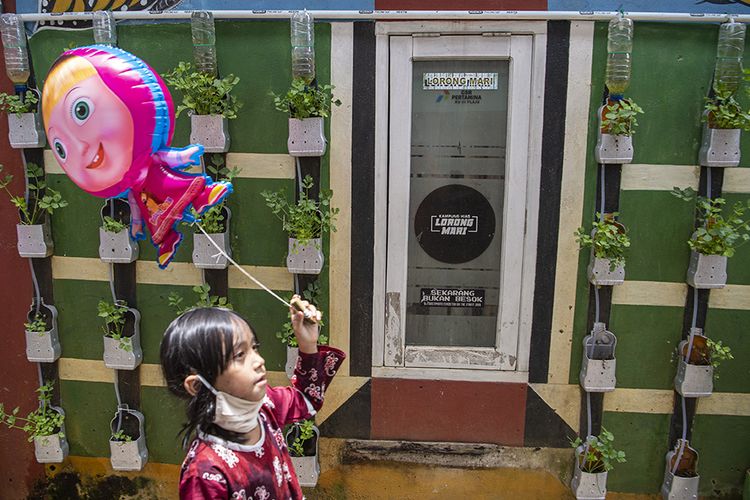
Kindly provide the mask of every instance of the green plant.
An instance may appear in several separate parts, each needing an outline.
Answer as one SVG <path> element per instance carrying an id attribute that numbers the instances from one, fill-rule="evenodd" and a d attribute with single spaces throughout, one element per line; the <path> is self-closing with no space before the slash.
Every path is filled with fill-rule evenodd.
<path id="1" fill-rule="evenodd" d="M 31 332 L 35 332 L 41 334 L 45 333 L 48 329 L 44 316 L 40 313 L 36 313 L 32 320 L 29 322 L 24 323 L 25 330 Z"/>
<path id="2" fill-rule="evenodd" d="M 192 218 L 201 224 L 206 233 L 215 234 L 226 232 L 225 218 L 223 212 L 226 202 L 226 198 L 218 204 L 211 207 L 203 214 L 199 214 L 195 209 L 191 209 Z M 238 175 L 239 171 L 238 166 L 230 169 L 226 166 L 223 155 L 211 155 L 211 160 L 206 162 L 206 169 L 213 179 L 218 180 L 226 180 L 230 182 Z M 195 223 L 187 223 L 192 226 Z"/>
<path id="3" fill-rule="evenodd" d="M 13 179 L 13 175 L 9 174 L 4 177 L 0 182 L 0 188 L 4 189 L 8 195 L 12 204 L 18 208 L 20 215 L 20 223 L 26 225 L 31 225 L 40 224 L 44 215 L 47 214 L 52 215 L 56 209 L 62 208 L 68 205 L 67 201 L 63 200 L 62 196 L 59 192 L 48 187 L 44 178 L 44 173 L 41 167 L 33 163 L 28 163 L 26 168 L 27 172 L 29 194 L 32 201 L 31 208 L 28 201 L 22 196 L 14 196 L 7 187 Z M 0 173 L 4 167 L 0 164 Z"/>
<path id="4" fill-rule="evenodd" d="M 704 98 L 707 114 L 702 117 L 702 121 L 708 122 L 710 128 L 719 129 L 739 129 L 750 130 L 750 114 L 744 111 L 739 103 L 735 98 L 731 91 L 722 91 L 714 93 L 714 96 Z"/>
<path id="5" fill-rule="evenodd" d="M 614 135 L 632 136 L 635 132 L 637 125 L 637 114 L 641 114 L 645 112 L 631 99 L 626 98 L 610 102 L 605 106 L 604 115 L 602 122 L 602 131 Z"/>
<path id="6" fill-rule="evenodd" d="M 226 297 L 222 297 L 210 294 L 211 287 L 206 283 L 192 287 L 192 289 L 198 296 L 197 302 L 191 306 L 183 306 L 184 298 L 176 292 L 171 292 L 168 297 L 168 303 L 170 307 L 174 308 L 178 315 L 195 308 L 208 307 L 220 307 L 232 310 L 233 308 Z"/>
<path id="7" fill-rule="evenodd" d="M 60 431 L 64 421 L 64 415 L 51 408 L 51 402 L 53 386 L 53 382 L 49 381 L 37 389 L 39 405 L 37 409 L 29 413 L 25 418 L 18 416 L 19 407 L 14 408 L 10 413 L 6 412 L 2 403 L 0 403 L 0 422 L 4 424 L 9 428 L 13 428 L 21 430 L 27 433 L 29 443 L 35 439 L 33 438 L 51 436 L 57 434 L 62 438 L 65 435 Z"/>
<path id="8" fill-rule="evenodd" d="M 593 246 L 595 258 L 610 259 L 610 270 L 612 271 L 617 267 L 625 264 L 625 249 L 630 246 L 630 241 L 625 227 L 614 219 L 619 214 L 616 212 L 602 217 L 600 213 L 596 214 L 597 219 L 592 224 L 594 232 L 592 236 L 582 227 L 578 228 L 575 234 L 576 239 L 581 249 Z"/>
<path id="9" fill-rule="evenodd" d="M 102 228 L 103 227 L 105 231 L 112 233 L 118 233 L 126 229 L 129 226 L 109 216 L 104 216 Z"/>
<path id="10" fill-rule="evenodd" d="M 198 115 L 221 115 L 229 119 L 237 118 L 237 112 L 242 105 L 231 93 L 232 89 L 237 85 L 240 79 L 232 74 L 220 79 L 214 76 L 194 69 L 191 63 L 185 62 L 179 62 L 177 66 L 163 77 L 167 84 L 182 92 L 183 98 L 176 111 L 176 117 L 183 111 L 189 110 Z"/>
<path id="11" fill-rule="evenodd" d="M 29 91 L 24 94 L 23 98 L 19 95 L 3 93 L 0 93 L 0 111 L 5 112 L 9 114 L 13 113 L 20 117 L 24 113 L 30 113 L 34 111 L 38 102 L 38 97 L 34 91 Z"/>
<path id="12" fill-rule="evenodd" d="M 707 198 L 699 195 L 691 188 L 681 189 L 675 186 L 671 194 L 685 201 L 696 201 L 696 215 L 700 225 L 695 231 L 688 244 L 692 250 L 705 255 L 716 255 L 732 257 L 738 247 L 750 240 L 750 223 L 743 218 L 745 211 L 750 208 L 750 200 L 747 200 L 746 205 L 740 202 L 735 203 L 728 213 L 724 215 L 723 207 L 726 203 L 725 198 Z"/>
<path id="13" fill-rule="evenodd" d="M 613 446 L 614 435 L 602 427 L 601 432 L 599 436 L 589 436 L 584 444 L 580 437 L 571 442 L 571 447 L 576 448 L 583 445 L 583 451 L 580 455 L 576 454 L 577 465 L 581 471 L 594 474 L 609 471 L 614 468 L 614 463 L 622 463 L 626 462 L 625 452 L 616 450 Z"/>
<path id="14" fill-rule="evenodd" d="M 731 348 L 722 344 L 722 341 L 715 341 L 710 338 L 707 338 L 707 344 L 710 354 L 711 365 L 714 369 L 714 378 L 719 379 L 718 369 L 722 362 L 725 361 L 735 359 L 731 352 Z"/>
<path id="15" fill-rule="evenodd" d="M 111 441 L 124 442 L 130 442 L 132 441 L 132 437 L 126 433 L 123 429 L 121 429 L 111 434 Z"/>
<path id="16" fill-rule="evenodd" d="M 297 203 L 290 203 L 283 188 L 276 192 L 262 191 L 261 196 L 266 200 L 266 205 L 272 209 L 273 214 L 282 221 L 282 229 L 298 240 L 299 245 L 307 245 L 310 239 L 317 238 L 330 231 L 336 232 L 335 219 L 339 212 L 339 208 L 333 208 L 330 203 L 332 196 L 332 191 L 321 191 L 318 201 L 309 197 L 309 191 L 313 185 L 313 178 L 307 174 L 302 182 L 303 189 L 299 194 Z"/>
<path id="17" fill-rule="evenodd" d="M 332 105 L 340 106 L 342 101 L 333 99 L 332 91 L 335 87 L 331 85 L 314 86 L 310 85 L 302 78 L 298 77 L 292 81 L 290 89 L 283 95 L 278 95 L 272 92 L 270 94 L 273 98 L 274 104 L 276 109 L 285 113 L 289 113 L 291 118 L 302 119 L 313 117 L 322 117 L 324 118 L 329 116 Z"/>
<path id="18" fill-rule="evenodd" d="M 128 307 L 124 301 L 118 300 L 113 303 L 103 301 L 99 301 L 98 306 L 98 316 L 104 319 L 105 324 L 103 328 L 105 335 L 115 340 L 119 341 L 119 345 L 120 349 L 130 352 L 132 351 L 132 339 L 124 335 L 124 327 L 126 322 L 125 315 L 127 313 Z"/>
<path id="19" fill-rule="evenodd" d="M 293 432 L 294 436 L 293 442 L 289 445 L 290 452 L 292 456 L 299 457 L 305 456 L 304 445 L 307 441 L 314 437 L 314 424 L 313 420 L 306 420 L 302 422 L 293 424 L 295 429 Z"/>

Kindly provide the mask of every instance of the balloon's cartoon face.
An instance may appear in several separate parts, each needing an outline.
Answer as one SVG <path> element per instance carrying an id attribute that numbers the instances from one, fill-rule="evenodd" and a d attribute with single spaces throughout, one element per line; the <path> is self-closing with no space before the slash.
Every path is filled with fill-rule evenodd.
<path id="1" fill-rule="evenodd" d="M 50 145 L 58 161 L 69 177 L 81 188 L 90 192 L 102 191 L 119 183 L 130 168 L 132 160 L 134 128 L 133 120 L 127 107 L 101 79 L 98 75 L 92 75 L 72 87 L 50 112 L 47 126 Z"/>

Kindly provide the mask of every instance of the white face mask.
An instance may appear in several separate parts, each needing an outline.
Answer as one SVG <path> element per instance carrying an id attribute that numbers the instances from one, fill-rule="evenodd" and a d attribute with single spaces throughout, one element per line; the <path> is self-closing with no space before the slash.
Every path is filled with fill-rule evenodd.
<path id="1" fill-rule="evenodd" d="M 213 423 L 226 430 L 243 434 L 247 433 L 257 427 L 258 423 L 258 414 L 263 401 L 253 402 L 228 394 L 222 391 L 218 391 L 199 374 L 197 374 L 198 379 L 216 396 L 216 404 L 215 415 Z"/>

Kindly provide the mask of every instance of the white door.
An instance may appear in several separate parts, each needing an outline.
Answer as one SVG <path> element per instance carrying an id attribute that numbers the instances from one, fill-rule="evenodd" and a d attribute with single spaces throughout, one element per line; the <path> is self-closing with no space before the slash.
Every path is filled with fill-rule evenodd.
<path id="1" fill-rule="evenodd" d="M 491 35 L 421 35 L 389 37 L 389 104 L 385 332 L 383 360 L 386 367 L 442 368 L 516 370 L 517 366 L 528 170 L 530 102 L 533 36 L 495 34 Z"/>

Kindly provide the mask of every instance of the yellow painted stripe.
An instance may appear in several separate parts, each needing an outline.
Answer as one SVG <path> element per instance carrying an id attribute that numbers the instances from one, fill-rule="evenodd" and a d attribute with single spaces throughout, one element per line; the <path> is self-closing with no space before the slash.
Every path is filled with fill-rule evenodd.
<path id="1" fill-rule="evenodd" d="M 620 413 L 672 414 L 674 402 L 674 390 L 637 389 L 629 388 L 617 388 L 614 392 L 605 393 L 603 407 L 604 411 Z M 581 389 L 578 385 L 564 384 L 529 384 L 540 397 L 573 429 L 578 429 L 580 412 L 586 410 L 581 407 Z M 750 394 L 744 393 L 714 393 L 711 397 L 699 398 L 697 409 L 698 414 L 711 415 L 750 416 Z"/>
<path id="2" fill-rule="evenodd" d="M 662 190 L 669 191 L 676 186 L 683 188 L 690 187 L 697 189 L 699 180 L 700 170 L 699 166 L 683 165 L 629 164 L 631 165 L 623 165 L 621 177 L 621 190 Z"/>
<path id="3" fill-rule="evenodd" d="M 569 376 L 575 309 L 577 274 L 579 250 L 572 235 L 581 224 L 583 205 L 586 158 L 589 146 L 587 142 L 587 129 L 589 121 L 590 84 L 594 23 L 572 21 L 570 31 L 570 49 L 569 74 L 565 123 L 565 138 L 561 187 L 561 204 L 559 224 L 558 250 L 556 262 L 555 291 L 553 307 L 548 376 L 549 383 L 567 384 Z"/>
<path id="4" fill-rule="evenodd" d="M 95 360 L 68 358 L 60 358 L 58 363 L 60 380 L 107 383 L 114 383 L 115 371 L 107 368 L 102 360 Z M 365 377 L 350 377 L 343 374 L 336 377 L 328 388 L 325 395 L 325 404 L 316 417 L 316 421 L 319 425 L 356 393 L 369 379 Z M 167 387 L 159 364 L 142 363 L 138 368 L 140 372 L 140 382 L 142 386 L 157 387 Z M 290 383 L 285 371 L 267 371 L 267 378 L 271 386 L 288 386 Z"/>
<path id="5" fill-rule="evenodd" d="M 733 193 L 750 193 L 750 168 L 726 168 L 724 171 L 724 177 L 723 181 L 722 192 Z"/>
<path id="6" fill-rule="evenodd" d="M 286 268 L 265 266 L 249 266 L 243 265 L 242 268 L 270 289 L 277 290 L 290 291 L 294 289 L 293 276 Z M 261 288 L 232 265 L 228 270 L 228 282 L 230 288 L 247 289 L 259 289 Z"/>
<path id="7" fill-rule="evenodd" d="M 270 178 L 291 179 L 295 179 L 295 161 L 293 157 L 286 154 L 232 153 L 228 153 L 226 159 L 227 167 L 231 169 L 236 167 L 238 170 L 238 177 L 247 178 Z"/>
<path id="8" fill-rule="evenodd" d="M 190 263 L 173 262 L 164 270 L 159 269 L 155 262 L 145 261 L 136 261 L 136 268 L 137 283 L 144 284 L 175 285 L 194 286 L 202 283 L 202 272 Z M 109 265 L 95 258 L 52 256 L 52 269 L 53 279 L 62 279 L 100 281 L 109 281 Z M 265 266 L 241 266 L 271 289 L 278 290 L 293 290 L 293 277 L 286 268 Z M 261 289 L 232 266 L 228 272 L 229 287 L 239 289 Z"/>
<path id="9" fill-rule="evenodd" d="M 612 295 L 612 303 L 622 305 L 636 305 L 659 306 L 684 307 L 687 290 L 687 285 L 682 283 L 640 281 L 630 281 L 626 280 L 622 285 L 615 286 Z"/>
<path id="10" fill-rule="evenodd" d="M 730 284 L 721 289 L 716 289 L 712 290 L 709 296 L 709 307 L 713 308 L 722 309 L 750 310 L 750 285 L 732 285 Z"/>
<path id="11" fill-rule="evenodd" d="M 227 165 L 230 169 L 235 167 L 239 170 L 237 177 L 245 178 L 295 179 L 295 159 L 287 154 L 236 153 L 228 153 L 226 159 Z M 44 164 L 45 172 L 49 174 L 65 174 L 51 150 L 44 149 Z M 202 172 L 200 167 L 196 166 L 186 170 L 189 174 Z"/>
<path id="12" fill-rule="evenodd" d="M 46 465 L 47 476 L 53 477 L 63 472 L 70 473 L 71 469 L 84 476 L 90 476 L 99 480 L 103 477 L 121 476 L 133 479 L 140 478 L 148 478 L 139 492 L 138 498 L 158 498 L 163 500 L 172 499 L 177 500 L 181 465 L 147 462 L 142 471 L 113 471 L 109 457 L 88 457 L 69 455 L 62 466 L 55 464 Z M 180 446 L 176 437 L 173 441 L 175 448 Z M 105 435 L 102 439 L 106 439 Z"/>
<path id="13" fill-rule="evenodd" d="M 616 390 L 605 395 L 603 409 L 612 412 L 643 413 L 670 414 L 673 413 L 674 391 L 664 390 L 617 388 Z"/>

